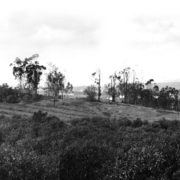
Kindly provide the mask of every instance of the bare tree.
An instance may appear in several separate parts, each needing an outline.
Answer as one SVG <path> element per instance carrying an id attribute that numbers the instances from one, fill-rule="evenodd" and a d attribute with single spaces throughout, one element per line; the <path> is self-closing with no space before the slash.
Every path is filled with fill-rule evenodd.
<path id="1" fill-rule="evenodd" d="M 97 87 L 98 93 L 97 92 L 98 97 L 98 100 L 99 102 L 102 94 L 101 91 L 101 73 L 99 69 L 97 72 L 92 73 L 93 79 L 94 77 L 94 82 L 97 84 L 98 88 Z"/>
<path id="2" fill-rule="evenodd" d="M 127 103 L 128 93 L 128 86 L 130 75 L 130 67 L 126 67 L 128 68 L 125 68 L 119 73 L 122 74 L 123 82 L 123 86 L 124 98 L 124 102 Z"/>

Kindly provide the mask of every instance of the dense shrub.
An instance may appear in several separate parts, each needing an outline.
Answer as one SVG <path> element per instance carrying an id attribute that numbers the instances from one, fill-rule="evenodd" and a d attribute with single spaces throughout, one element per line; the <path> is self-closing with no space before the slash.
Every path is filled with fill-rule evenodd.
<path id="1" fill-rule="evenodd" d="M 22 97 L 22 101 L 27 102 L 32 102 L 32 95 L 30 94 L 24 94 Z"/>
<path id="2" fill-rule="evenodd" d="M 117 122 L 116 120 L 116 124 L 119 126 L 117 127 L 122 126 L 131 126 L 132 125 L 132 121 L 127 118 L 120 118 L 120 120 L 119 118 Z M 114 123 L 115 123 L 115 122 L 114 121 Z"/>
<path id="3" fill-rule="evenodd" d="M 130 121 L 126 118 L 119 118 L 119 120 L 111 120 L 97 117 L 93 118 L 85 118 L 71 121 L 67 123 L 60 120 L 59 118 L 51 116 L 44 112 L 38 111 L 30 118 L 15 116 L 11 118 L 0 117 L 0 130 L 1 134 L 0 145 L 0 179 L 9 180 L 19 180 L 23 179 L 30 180 L 36 179 L 41 180 L 57 180 L 61 179 L 76 180 L 92 180 L 90 179 L 99 180 L 133 180 L 166 179 L 171 179 L 180 168 L 180 125 L 179 121 L 168 121 L 164 119 L 153 123 L 149 123 L 140 119 Z"/>
<path id="4" fill-rule="evenodd" d="M 20 100 L 18 96 L 16 95 L 8 95 L 6 98 L 6 102 L 9 103 L 16 103 L 20 102 Z"/>
<path id="5" fill-rule="evenodd" d="M 43 96 L 38 94 L 36 96 L 32 96 L 34 95 L 30 93 L 26 93 L 21 95 L 21 100 L 28 103 L 36 101 L 39 101 L 43 99 Z"/>
<path id="6" fill-rule="evenodd" d="M 0 102 L 16 103 L 20 102 L 19 101 L 19 90 L 9 87 L 8 84 L 4 84 L 0 86 Z"/>
<path id="7" fill-rule="evenodd" d="M 128 119 L 129 118 L 123 117 L 124 118 L 119 118 L 117 121 L 116 119 L 112 120 L 114 126 L 115 125 L 117 127 L 124 127 L 122 126 L 126 127 L 130 126 L 128 127 L 133 127 L 137 128 L 143 126 L 144 125 L 148 125 L 149 123 L 149 122 L 145 120 L 146 121 L 143 121 L 139 118 L 138 118 L 133 121 Z"/>
<path id="8" fill-rule="evenodd" d="M 43 99 L 43 95 L 37 94 L 37 95 L 32 97 L 32 100 L 35 101 L 39 101 Z"/>
<path id="9" fill-rule="evenodd" d="M 136 128 L 139 127 L 141 127 L 143 125 L 143 121 L 139 118 L 138 118 L 132 122 L 132 126 Z"/>
<path id="10" fill-rule="evenodd" d="M 92 143 L 77 144 L 75 143 L 67 149 L 61 154 L 60 165 L 60 175 L 62 180 L 76 180 L 74 179 L 83 180 L 89 180 L 93 179 L 94 180 L 98 180 L 104 177 L 108 174 L 108 167 L 112 165 L 113 159 L 113 152 L 107 146 L 103 146 L 98 144 Z"/>
<path id="11" fill-rule="evenodd" d="M 87 95 L 87 99 L 90 101 L 95 101 L 96 99 L 97 94 L 97 90 L 95 86 L 89 86 L 84 90 L 84 94 Z"/>
<path id="12" fill-rule="evenodd" d="M 128 179 L 137 180 L 144 180 L 149 178 L 154 179 L 159 179 L 166 176 L 168 179 L 172 178 L 173 173 L 177 171 L 178 170 L 179 156 L 176 151 L 177 147 L 175 146 L 165 144 L 164 142 L 158 141 L 158 144 L 150 145 L 145 145 L 143 144 L 139 146 L 139 145 L 132 148 L 126 153 L 118 155 L 118 157 L 114 168 L 116 170 L 112 177 L 112 179 L 125 180 L 130 180 Z"/>

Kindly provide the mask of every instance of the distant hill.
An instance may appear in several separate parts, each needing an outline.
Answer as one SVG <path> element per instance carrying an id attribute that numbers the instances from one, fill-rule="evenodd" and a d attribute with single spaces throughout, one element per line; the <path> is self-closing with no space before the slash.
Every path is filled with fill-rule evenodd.
<path id="1" fill-rule="evenodd" d="M 178 82 L 165 82 L 157 83 L 160 88 L 168 86 L 173 87 L 177 89 L 180 89 L 180 81 Z"/>

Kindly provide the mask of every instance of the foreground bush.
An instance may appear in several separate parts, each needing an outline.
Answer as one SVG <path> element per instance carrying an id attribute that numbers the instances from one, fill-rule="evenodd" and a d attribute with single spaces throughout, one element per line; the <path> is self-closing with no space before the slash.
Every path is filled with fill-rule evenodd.
<path id="1" fill-rule="evenodd" d="M 112 165 L 113 159 L 113 151 L 108 147 L 93 143 L 86 143 L 82 144 L 74 144 L 68 148 L 62 153 L 60 161 L 60 175 L 62 180 L 76 180 L 74 179 L 83 180 L 89 180 L 93 179 L 94 180 L 98 180 L 104 177 L 108 174 L 108 167 Z"/>
<path id="2" fill-rule="evenodd" d="M 26 118 L 18 116 L 12 118 L 0 117 L 0 124 L 1 139 L 0 146 L 0 179 L 7 180 L 35 180 L 86 180 L 159 180 L 171 180 L 176 173 L 180 168 L 180 123 L 177 121 L 171 121 L 163 120 L 151 123 L 138 119 L 131 121 L 125 118 L 120 118 L 118 121 L 101 118 L 84 118 L 66 123 L 56 117 L 50 116 L 44 112 L 38 111 L 30 118 Z"/>
<path id="3" fill-rule="evenodd" d="M 125 153 L 118 154 L 116 162 L 114 167 L 114 171 L 108 179 L 119 180 L 126 180 L 133 179 L 131 180 L 161 179 L 166 179 L 171 180 L 173 176 L 173 172 L 174 174 L 180 167 L 180 155 L 179 148 L 177 144 L 173 142 L 175 140 L 167 138 L 168 139 L 165 138 L 161 139 L 162 141 L 153 142 L 157 144 L 155 144 L 149 145 L 144 143 L 136 145 L 132 148 L 131 148 Z M 170 142 L 170 144 L 167 143 Z"/>
<path id="4" fill-rule="evenodd" d="M 4 84 L 0 85 L 0 102 L 16 103 L 20 102 L 19 101 L 19 92 L 18 90 L 8 86 L 8 84 Z"/>
<path id="5" fill-rule="evenodd" d="M 6 102 L 9 103 L 16 103 L 20 102 L 20 100 L 18 96 L 16 95 L 8 95 L 6 98 Z"/>

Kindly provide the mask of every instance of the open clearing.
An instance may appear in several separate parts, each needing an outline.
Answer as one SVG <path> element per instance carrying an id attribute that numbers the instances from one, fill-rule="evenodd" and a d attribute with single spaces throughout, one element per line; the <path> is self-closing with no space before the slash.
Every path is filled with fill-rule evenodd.
<path id="1" fill-rule="evenodd" d="M 64 101 L 60 100 L 56 105 L 56 107 L 53 107 L 53 102 L 49 100 L 43 100 L 39 102 L 34 103 L 8 104 L 4 103 L 0 103 L 0 114 L 8 116 L 17 115 L 30 116 L 34 112 L 38 111 L 39 110 L 48 112 L 49 115 L 53 115 L 58 117 L 62 120 L 67 121 L 74 119 L 77 119 L 85 117 L 106 117 L 112 119 L 118 119 L 121 117 L 125 117 L 131 120 L 135 120 L 136 118 L 140 118 L 143 120 L 153 121 L 163 119 L 161 118 L 165 118 L 168 120 L 180 120 L 180 116 L 178 112 L 172 111 L 168 111 L 159 109 L 155 109 L 141 106 L 130 105 L 124 104 L 113 104 L 93 102 L 88 102 L 83 99 L 65 99 Z"/>

